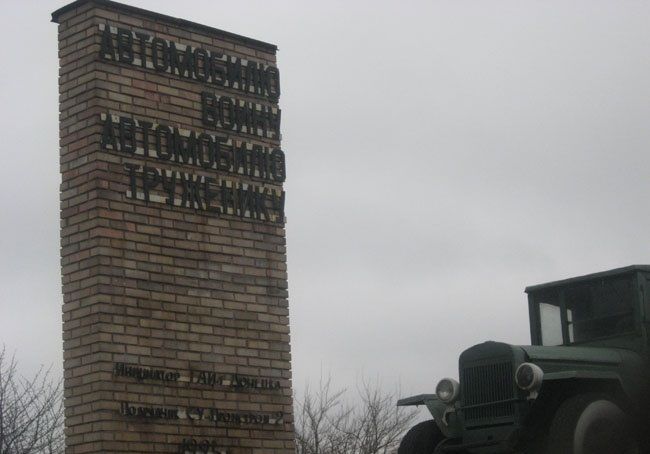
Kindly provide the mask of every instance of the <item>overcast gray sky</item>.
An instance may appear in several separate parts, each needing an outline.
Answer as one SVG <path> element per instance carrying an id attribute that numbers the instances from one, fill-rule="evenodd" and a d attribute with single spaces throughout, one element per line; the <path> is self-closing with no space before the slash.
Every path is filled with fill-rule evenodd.
<path id="1" fill-rule="evenodd" d="M 359 376 L 378 379 L 390 387 L 399 382 L 404 395 L 432 391 L 438 378 L 457 375 L 457 356 L 465 347 L 489 339 L 520 343 L 529 342 L 525 285 L 636 263 L 650 263 L 650 177 L 650 57 L 650 3 L 643 1 L 376 1 L 297 1 L 133 0 L 126 3 L 278 44 L 282 81 L 283 145 L 288 161 L 287 234 L 293 365 L 296 388 L 329 372 L 337 385 L 352 387 Z M 61 346 L 58 199 L 57 36 L 49 14 L 67 1 L 7 1 L 1 19 L 0 109 L 3 164 L 0 190 L 0 342 L 16 352 L 26 371 L 44 363 L 60 368 Z"/>

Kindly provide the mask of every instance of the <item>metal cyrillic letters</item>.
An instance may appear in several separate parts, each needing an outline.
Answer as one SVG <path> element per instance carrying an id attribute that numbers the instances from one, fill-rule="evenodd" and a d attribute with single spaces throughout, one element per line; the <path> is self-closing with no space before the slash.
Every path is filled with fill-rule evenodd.
<path id="1" fill-rule="evenodd" d="M 167 72 L 181 77 L 209 83 L 214 85 L 264 97 L 275 102 L 280 97 L 280 76 L 277 68 L 257 62 L 236 57 L 224 55 L 219 52 L 182 44 L 123 28 L 116 28 L 106 24 L 98 24 L 102 35 L 99 55 L 101 59 L 149 68 L 159 72 Z"/>

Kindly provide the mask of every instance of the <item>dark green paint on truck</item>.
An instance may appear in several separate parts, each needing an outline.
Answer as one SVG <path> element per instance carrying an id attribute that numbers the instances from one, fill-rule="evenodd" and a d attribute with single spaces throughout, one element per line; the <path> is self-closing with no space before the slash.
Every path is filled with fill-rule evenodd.
<path id="1" fill-rule="evenodd" d="M 435 421 L 427 431 L 435 434 L 435 442 L 415 440 L 416 433 L 408 434 L 399 450 L 399 454 L 428 454 L 448 452 L 493 453 L 536 453 L 549 454 L 562 448 L 567 454 L 601 452 L 591 445 L 607 442 L 595 441 L 602 426 L 618 427 L 618 418 L 630 429 L 629 436 L 635 438 L 634 446 L 625 450 L 633 453 L 648 452 L 646 436 L 650 431 L 650 371 L 648 330 L 650 321 L 650 265 L 635 265 L 598 273 L 527 287 L 532 346 L 519 346 L 496 342 L 487 342 L 470 347 L 460 354 L 456 398 L 447 404 L 434 393 L 399 400 L 398 405 L 426 405 Z M 521 389 L 533 375 L 534 368 L 540 370 L 539 383 L 529 389 Z M 605 425 L 589 412 L 599 406 L 606 408 Z M 515 377 L 518 368 L 525 363 L 520 384 Z M 574 432 L 567 432 L 566 425 L 572 426 Z"/>

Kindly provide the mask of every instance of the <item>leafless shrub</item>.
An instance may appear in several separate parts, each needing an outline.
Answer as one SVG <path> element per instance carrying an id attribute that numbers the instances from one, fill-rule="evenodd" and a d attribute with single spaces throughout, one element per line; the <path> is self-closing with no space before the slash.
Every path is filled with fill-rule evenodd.
<path id="1" fill-rule="evenodd" d="M 387 454 L 395 452 L 403 434 L 411 425 L 416 416 L 415 411 L 396 406 L 396 393 L 385 393 L 376 385 L 363 381 L 358 388 L 357 405 L 351 405 L 344 400 L 345 390 L 332 391 L 330 379 L 321 380 L 316 391 L 308 387 L 301 398 L 296 399 L 296 454 Z"/>

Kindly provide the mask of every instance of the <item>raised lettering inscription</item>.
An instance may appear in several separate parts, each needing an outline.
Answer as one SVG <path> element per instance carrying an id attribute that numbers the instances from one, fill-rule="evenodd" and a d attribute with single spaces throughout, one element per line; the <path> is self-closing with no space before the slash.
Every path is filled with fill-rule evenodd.
<path id="1" fill-rule="evenodd" d="M 226 55 L 219 52 L 198 48 L 126 29 L 99 24 L 101 35 L 101 44 L 99 54 L 100 59 L 122 63 L 171 74 L 205 83 L 266 97 L 276 102 L 280 95 L 280 80 L 278 68 L 253 61 Z"/>
<path id="2" fill-rule="evenodd" d="M 189 386 L 207 386 L 217 388 L 230 388 L 234 390 L 277 390 L 281 389 L 281 384 L 279 380 L 265 377 L 258 377 L 236 374 L 225 374 L 212 371 L 195 370 L 191 370 L 184 375 L 177 371 L 161 369 L 146 368 L 126 363 L 119 362 L 114 364 L 113 371 L 114 377 L 124 377 L 133 378 L 140 382 L 145 381 L 159 381 L 165 384 L 184 382 Z"/>
<path id="3" fill-rule="evenodd" d="M 181 129 L 124 116 L 119 116 L 105 113 L 101 114 L 102 128 L 101 145 L 104 150 L 118 151 L 122 153 L 155 159 L 159 161 L 191 166 L 199 169 L 216 171 L 229 174 L 258 178 L 269 182 L 282 183 L 286 178 L 285 154 L 279 147 L 269 147 L 217 135 Z"/>

